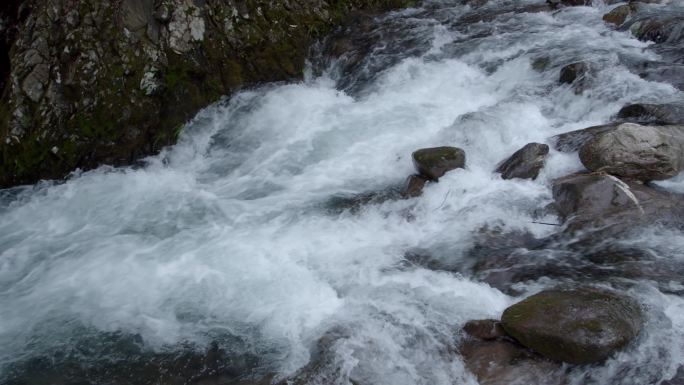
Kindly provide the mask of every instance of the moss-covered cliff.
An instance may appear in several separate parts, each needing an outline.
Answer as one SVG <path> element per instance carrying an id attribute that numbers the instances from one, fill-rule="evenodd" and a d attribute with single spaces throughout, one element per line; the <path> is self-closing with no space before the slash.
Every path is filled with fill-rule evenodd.
<path id="1" fill-rule="evenodd" d="M 356 10 L 377 11 L 407 5 L 410 0 L 287 0 L 277 1 L 255 0 L 9 0 L 0 9 L 0 35 L 4 50 L 0 60 L 2 99 L 0 106 L 0 187 L 29 183 L 45 178 L 61 178 L 76 168 L 89 169 L 102 164 L 121 165 L 157 151 L 164 146 L 173 143 L 179 127 L 201 108 L 241 87 L 259 82 L 293 79 L 301 76 L 308 47 L 313 40 Z"/>

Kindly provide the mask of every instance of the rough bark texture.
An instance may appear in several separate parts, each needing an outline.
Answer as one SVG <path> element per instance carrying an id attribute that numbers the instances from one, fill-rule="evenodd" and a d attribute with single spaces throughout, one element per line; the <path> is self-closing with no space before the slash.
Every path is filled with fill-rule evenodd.
<path id="1" fill-rule="evenodd" d="M 379 11 L 409 4 L 410 0 L 289 0 L 276 2 L 260 0 L 11 0 L 0 5 L 0 39 L 3 55 L 0 59 L 0 187 L 29 183 L 45 178 L 60 178 L 76 168 L 88 169 L 103 164 L 121 165 L 157 151 L 175 140 L 179 127 L 201 108 L 242 87 L 260 82 L 286 80 L 301 77 L 308 48 L 311 42 L 356 10 Z"/>

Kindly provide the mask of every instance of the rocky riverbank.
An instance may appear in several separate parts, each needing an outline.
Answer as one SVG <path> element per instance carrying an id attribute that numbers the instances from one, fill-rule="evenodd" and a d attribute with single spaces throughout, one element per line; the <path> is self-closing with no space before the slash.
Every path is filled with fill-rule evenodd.
<path id="1" fill-rule="evenodd" d="M 45 0 L 12 1 L 3 2 L 0 11 L 0 39 L 3 45 L 0 114 L 0 187 L 31 183 L 44 179 L 59 179 L 78 168 L 85 170 L 102 165 L 127 165 L 144 156 L 156 153 L 163 147 L 174 143 L 181 126 L 202 108 L 242 88 L 265 82 L 300 79 L 311 43 L 355 12 L 376 12 L 411 4 L 406 0 L 347 1 L 294 0 L 285 2 L 237 1 L 148 0 L 78 1 Z"/>

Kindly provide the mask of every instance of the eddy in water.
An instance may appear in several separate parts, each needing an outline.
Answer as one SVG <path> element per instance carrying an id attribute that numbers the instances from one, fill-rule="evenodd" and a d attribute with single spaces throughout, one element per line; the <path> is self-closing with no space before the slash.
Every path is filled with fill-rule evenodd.
<path id="1" fill-rule="evenodd" d="M 361 18 L 315 47 L 306 81 L 247 90 L 204 110 L 183 129 L 181 141 L 139 167 L 103 168 L 74 175 L 63 183 L 44 183 L 0 191 L 0 384 L 345 384 L 374 385 L 431 384 L 684 384 L 684 196 L 684 101 L 682 73 L 684 6 L 678 1 L 582 4 L 574 1 L 449 1 L 443 0 L 373 18 Z"/>

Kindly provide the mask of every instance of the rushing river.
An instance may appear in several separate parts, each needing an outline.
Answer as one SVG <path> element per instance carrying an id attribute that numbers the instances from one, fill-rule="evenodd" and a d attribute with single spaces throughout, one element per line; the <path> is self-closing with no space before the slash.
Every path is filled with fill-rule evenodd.
<path id="1" fill-rule="evenodd" d="M 542 0 L 494 1 L 476 11 L 455 1 L 428 1 L 423 7 L 386 14 L 356 33 L 362 42 L 353 61 L 333 60 L 314 53 L 306 81 L 250 89 L 206 109 L 184 128 L 179 143 L 136 167 L 100 169 L 72 175 L 66 183 L 46 183 L 0 191 L 0 384 L 142 384 L 150 362 L 168 372 L 179 365 L 196 375 L 206 369 L 206 361 L 193 370 L 192 352 L 220 351 L 219 367 L 234 377 L 268 375 L 283 379 L 308 364 L 323 336 L 338 335 L 326 348 L 326 362 L 318 367 L 313 382 L 371 384 L 477 384 L 457 352 L 463 324 L 470 319 L 498 318 L 507 306 L 526 296 L 557 284 L 562 278 L 540 275 L 501 292 L 473 275 L 471 252 L 482 229 L 495 228 L 504 233 L 529 233 L 540 239 L 558 230 L 554 215 L 539 216 L 540 209 L 552 202 L 550 181 L 583 168 L 576 154 L 552 152 L 538 180 L 504 180 L 492 171 L 498 163 L 529 142 L 548 142 L 553 135 L 608 122 L 621 107 L 631 102 L 683 101 L 684 94 L 670 84 L 645 80 L 630 71 L 622 61 L 655 60 L 659 55 L 629 33 L 611 28 L 600 19 L 609 6 L 573 7 L 551 12 L 536 12 Z M 601 366 L 567 368 L 573 384 L 655 384 L 674 376 L 684 357 L 684 300 L 681 281 L 660 282 L 635 278 L 620 287 L 649 307 L 649 319 L 639 340 Z M 467 169 L 450 172 L 416 199 L 399 199 L 394 192 L 413 171 L 410 155 L 416 148 L 453 145 L 467 152 Z M 650 228 L 619 242 L 650 251 L 659 260 L 680 268 L 684 263 L 684 235 L 678 229 Z M 560 67 L 582 59 L 596 63 L 597 69 L 583 94 L 557 82 Z M 436 269 L 406 260 L 413 253 L 427 254 L 451 268 Z M 684 177 L 661 184 L 672 191 L 684 192 Z M 545 258 L 562 265 L 564 254 L 551 252 Z M 467 19 L 471 15 L 489 15 L 479 22 Z M 543 70 L 531 64 L 547 58 Z"/>

